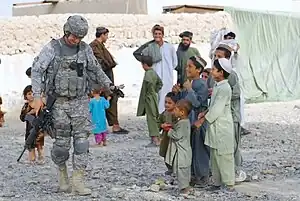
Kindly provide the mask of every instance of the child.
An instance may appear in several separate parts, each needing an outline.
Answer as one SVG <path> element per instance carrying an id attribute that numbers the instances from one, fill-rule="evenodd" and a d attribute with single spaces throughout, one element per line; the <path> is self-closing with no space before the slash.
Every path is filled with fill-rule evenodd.
<path id="1" fill-rule="evenodd" d="M 188 116 L 191 110 L 191 103 L 186 100 L 179 100 L 176 104 L 176 106 L 174 111 L 174 115 L 178 118 L 178 122 L 168 131 L 168 135 L 170 139 L 166 157 L 166 163 L 173 167 L 173 171 L 176 172 L 179 187 L 181 195 L 187 195 L 191 193 L 192 189 L 189 184 L 190 183 L 191 175 L 192 151 L 190 142 L 191 134 L 191 126 L 189 121 Z"/>
<path id="2" fill-rule="evenodd" d="M 236 182 L 241 182 L 245 181 L 247 176 L 245 172 L 241 170 L 242 162 L 242 158 L 240 149 L 241 141 L 241 109 L 240 111 L 241 105 L 241 101 L 240 97 L 241 93 L 238 76 L 236 72 L 233 69 L 228 78 L 228 82 L 231 87 L 232 91 L 231 102 L 231 110 L 234 124 L 235 142 L 235 149 L 234 154 L 235 160 Z M 229 46 L 225 45 L 219 45 L 216 50 L 215 53 L 215 57 L 218 58 L 225 58 L 229 60 L 230 60 L 231 53 L 230 50 L 231 50 Z"/>
<path id="3" fill-rule="evenodd" d="M 139 100 L 137 111 L 137 116 L 142 116 L 146 115 L 147 124 L 148 126 L 149 136 L 151 137 L 151 141 L 149 145 L 147 145 L 147 147 L 158 146 L 160 145 L 160 141 L 159 136 L 160 136 L 158 124 L 157 125 L 159 113 L 158 108 L 158 93 L 162 87 L 163 84 L 161 80 L 157 74 L 152 68 L 153 63 L 152 58 L 153 57 L 147 56 L 142 56 L 141 60 L 142 66 L 145 71 L 145 73 L 141 90 Z"/>
<path id="4" fill-rule="evenodd" d="M 3 112 L 1 109 L 1 105 L 3 104 L 2 101 L 2 97 L 0 97 L 0 127 L 3 127 L 3 125 L 5 121 L 4 116 L 6 112 Z"/>
<path id="5" fill-rule="evenodd" d="M 109 96 L 106 100 L 105 98 L 100 96 L 101 92 L 102 92 L 100 88 L 101 87 L 95 87 L 92 92 L 92 97 L 93 97 L 90 101 L 89 106 L 89 110 L 92 116 L 92 123 L 94 124 L 94 128 L 92 131 L 95 136 L 95 140 L 97 145 L 100 146 L 107 146 L 107 139 L 106 137 L 108 133 L 107 125 L 106 120 L 106 115 L 105 110 L 109 108 L 109 102 L 110 98 Z"/>
<path id="6" fill-rule="evenodd" d="M 29 149 L 29 162 L 32 164 L 34 164 L 36 158 L 35 149 L 36 148 L 37 148 L 38 156 L 38 162 L 39 164 L 43 164 L 44 162 L 44 152 L 43 148 L 44 144 L 44 137 L 43 133 L 40 132 L 38 137 L 34 143 L 33 143 Z M 23 122 L 25 122 L 25 117 L 27 114 L 34 115 L 35 115 L 34 107 L 33 103 L 34 99 L 33 96 L 32 87 L 31 85 L 27 85 L 23 91 L 24 100 L 26 100 L 26 102 L 21 110 L 20 119 Z M 30 131 L 32 127 L 30 123 L 31 122 L 26 121 L 26 130 L 25 139 L 26 141 L 30 133 Z"/>
<path id="7" fill-rule="evenodd" d="M 207 81 L 209 76 L 210 76 L 211 68 L 205 68 L 202 73 L 201 75 L 202 79 L 205 79 L 203 80 Z"/>
<path id="8" fill-rule="evenodd" d="M 159 155 L 165 159 L 167 150 L 168 148 L 169 140 L 169 136 L 168 138 L 167 134 L 169 130 L 173 125 L 176 121 L 177 119 L 174 114 L 174 111 L 177 100 L 177 95 L 172 92 L 170 92 L 166 95 L 165 100 L 165 110 L 159 117 L 159 125 L 162 130 L 163 130 L 161 138 L 160 146 Z M 167 167 L 168 171 L 167 169 L 166 175 L 171 175 L 173 171 L 172 170 L 172 166 L 168 165 L 170 164 L 165 163 Z"/>
<path id="9" fill-rule="evenodd" d="M 204 69 L 207 64 L 203 58 L 196 56 L 192 56 L 188 61 L 186 69 L 187 73 L 188 80 L 184 83 L 183 87 L 186 94 L 184 98 L 192 103 L 192 111 L 190 115 L 191 126 L 198 118 L 198 114 L 206 110 L 208 106 L 208 90 L 207 86 L 206 81 L 200 78 L 200 76 Z M 204 144 L 207 124 L 203 124 L 199 129 L 195 129 L 192 125 L 192 132 L 191 143 L 193 155 L 192 160 L 192 179 L 191 184 L 197 187 L 206 187 L 208 183 L 209 177 L 209 147 Z"/>
<path id="10" fill-rule="evenodd" d="M 209 189 L 210 191 L 219 190 L 222 184 L 226 190 L 232 191 L 235 183 L 234 154 L 234 141 L 233 122 L 230 105 L 231 105 L 231 97 L 232 91 L 227 79 L 232 70 L 232 66 L 229 60 L 221 58 L 214 61 L 214 65 L 212 69 L 211 73 L 214 79 L 217 83 L 214 87 L 210 106 L 206 114 L 203 113 L 199 115 L 199 120 L 195 122 L 195 126 L 199 127 L 206 121 L 209 125 L 207 134 L 205 138 L 205 144 L 210 147 L 210 156 L 212 173 L 214 181 L 214 185 Z"/>

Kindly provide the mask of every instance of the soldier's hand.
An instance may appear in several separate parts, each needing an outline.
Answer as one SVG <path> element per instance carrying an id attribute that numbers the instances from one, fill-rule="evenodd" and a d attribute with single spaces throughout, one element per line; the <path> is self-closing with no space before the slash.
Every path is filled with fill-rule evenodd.
<path id="1" fill-rule="evenodd" d="M 35 98 L 34 101 L 34 109 L 36 113 L 37 116 L 39 112 L 44 106 L 44 104 L 41 97 L 39 98 Z"/>

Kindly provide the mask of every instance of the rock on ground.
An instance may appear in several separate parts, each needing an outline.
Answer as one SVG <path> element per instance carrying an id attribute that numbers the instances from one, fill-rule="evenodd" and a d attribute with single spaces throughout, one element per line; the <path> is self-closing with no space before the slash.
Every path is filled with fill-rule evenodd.
<path id="1" fill-rule="evenodd" d="M 16 160 L 22 149 L 24 138 L 24 125 L 17 121 L 8 120 L 6 127 L 0 129 L 0 159 L 1 170 L 0 175 L 0 200 L 47 201 L 68 200 L 135 201 L 159 201 L 184 200 L 177 196 L 176 188 L 167 188 L 163 191 L 155 192 L 149 191 L 149 187 L 161 178 L 169 179 L 164 176 L 165 168 L 162 158 L 158 156 L 158 148 L 144 148 L 148 142 L 145 119 L 134 117 L 133 113 L 127 114 L 123 113 L 119 119 L 132 132 L 128 135 L 109 135 L 109 146 L 102 148 L 90 148 L 90 161 L 87 171 L 87 185 L 93 189 L 93 195 L 86 197 L 80 197 L 57 193 L 57 182 L 56 169 L 50 158 L 51 139 L 46 139 L 46 164 L 42 166 L 28 166 L 22 163 L 17 163 Z M 271 103 L 246 105 L 247 126 L 253 133 L 243 137 L 242 142 L 244 161 L 244 168 L 256 181 L 241 184 L 236 186 L 237 192 L 228 194 L 223 193 L 211 194 L 203 190 L 196 189 L 196 194 L 187 200 L 228 201 L 285 201 L 300 200 L 300 166 L 299 143 L 300 138 L 299 117 L 300 110 L 293 107 L 298 101 L 286 103 Z M 26 161 L 26 153 L 21 161 Z M 90 139 L 93 144 L 92 135 Z M 71 171 L 71 162 L 69 166 Z"/>

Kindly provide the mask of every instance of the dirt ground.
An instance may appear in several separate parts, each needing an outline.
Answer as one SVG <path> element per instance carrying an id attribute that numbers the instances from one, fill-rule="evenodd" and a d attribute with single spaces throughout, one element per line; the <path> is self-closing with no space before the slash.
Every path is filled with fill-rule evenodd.
<path id="1" fill-rule="evenodd" d="M 52 140 L 47 137 L 45 146 L 46 152 L 46 164 L 42 166 L 31 166 L 24 164 L 27 155 L 25 154 L 20 164 L 15 161 L 22 149 L 24 140 L 24 124 L 17 120 L 8 119 L 4 128 L 0 128 L 0 156 L 1 160 L 0 165 L 1 169 L 0 176 L 0 201 L 9 200 L 35 201 L 80 200 L 122 201 L 126 200 L 135 201 L 156 201 L 183 200 L 184 198 L 178 197 L 176 187 L 168 186 L 165 190 L 158 192 L 150 192 L 148 187 L 160 178 L 168 180 L 164 175 L 165 169 L 163 161 L 158 155 L 158 148 L 145 148 L 148 141 L 145 119 L 135 117 L 133 112 L 121 112 L 120 121 L 125 127 L 131 131 L 129 135 L 109 135 L 109 146 L 102 148 L 90 148 L 90 161 L 87 171 L 87 184 L 93 191 L 92 196 L 82 197 L 65 194 L 57 193 L 57 177 L 56 168 L 50 158 L 50 152 Z M 232 193 L 225 193 L 221 192 L 212 194 L 202 189 L 196 189 L 195 195 L 187 200 L 238 201 L 254 200 L 259 201 L 285 201 L 300 200 L 300 155 L 299 151 L 300 133 L 300 110 L 294 105 L 300 105 L 300 101 L 284 103 L 269 103 L 246 105 L 246 127 L 253 132 L 242 138 L 243 168 L 252 180 L 235 186 L 236 192 Z M 93 143 L 93 136 L 90 136 L 91 143 Z M 72 169 L 69 162 L 70 173 Z"/>

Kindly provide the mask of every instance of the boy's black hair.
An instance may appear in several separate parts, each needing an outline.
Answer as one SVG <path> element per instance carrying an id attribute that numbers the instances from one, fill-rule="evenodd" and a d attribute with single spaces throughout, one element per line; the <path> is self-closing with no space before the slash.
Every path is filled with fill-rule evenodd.
<path id="1" fill-rule="evenodd" d="M 230 50 L 229 50 L 224 47 L 217 47 L 216 50 L 223 51 L 225 56 L 225 58 L 229 59 L 231 57 L 231 53 Z"/>
<path id="2" fill-rule="evenodd" d="M 96 30 L 96 35 L 95 33 L 96 38 L 102 37 L 100 36 L 103 34 L 109 33 L 109 30 L 107 28 L 103 27 L 97 27 Z"/>
<path id="3" fill-rule="evenodd" d="M 28 85 L 24 88 L 23 92 L 24 100 L 26 100 L 26 97 L 27 93 L 32 92 L 32 85 Z"/>
<path id="4" fill-rule="evenodd" d="M 223 71 L 224 78 L 227 79 L 229 77 L 230 73 L 226 72 L 222 67 L 219 62 L 217 58 L 214 62 L 214 66 L 217 68 L 218 72 Z"/>
<path id="5" fill-rule="evenodd" d="M 166 97 L 170 98 L 175 104 L 178 100 L 179 100 L 177 95 L 173 92 L 170 92 L 166 94 Z"/>
<path id="6" fill-rule="evenodd" d="M 178 108 L 181 110 L 184 110 L 186 115 L 189 115 L 192 109 L 192 105 L 191 102 L 185 99 L 179 99 L 181 100 L 177 101 L 176 106 Z"/>
<path id="7" fill-rule="evenodd" d="M 198 56 L 193 56 L 189 58 L 193 63 L 196 67 L 196 69 L 200 69 L 200 74 L 202 73 L 204 69 L 207 64 L 207 63 L 202 57 Z"/>
<path id="8" fill-rule="evenodd" d="M 25 71 L 27 72 L 25 72 L 28 77 L 31 77 L 31 72 L 32 68 L 30 67 Z"/>
<path id="9" fill-rule="evenodd" d="M 229 36 L 233 38 L 234 40 L 236 38 L 236 34 L 232 32 L 230 32 L 225 35 L 224 36 L 225 39 Z"/>
<path id="10" fill-rule="evenodd" d="M 0 105 L 2 105 L 3 104 L 2 97 L 0 97 Z"/>
<path id="11" fill-rule="evenodd" d="M 206 68 L 202 71 L 208 74 L 209 76 L 211 72 L 211 68 Z"/>
<path id="12" fill-rule="evenodd" d="M 142 64 L 146 64 L 148 67 L 152 67 L 153 63 L 153 60 L 151 56 L 149 56 L 143 55 L 141 58 L 141 62 Z"/>

